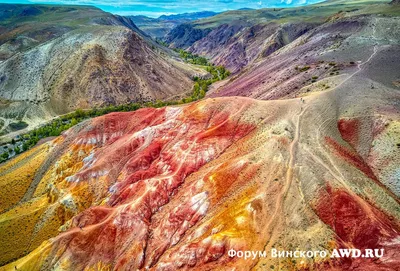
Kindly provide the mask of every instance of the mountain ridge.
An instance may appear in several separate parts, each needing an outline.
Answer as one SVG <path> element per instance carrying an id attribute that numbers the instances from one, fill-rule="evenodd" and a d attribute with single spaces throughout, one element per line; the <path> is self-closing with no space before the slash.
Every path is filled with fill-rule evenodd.
<path id="1" fill-rule="evenodd" d="M 168 33 L 176 27 L 184 23 L 200 19 L 209 17 L 214 16 L 219 13 L 208 11 L 203 11 L 201 12 L 185 13 L 173 15 L 163 15 L 157 18 L 152 18 L 140 15 L 134 16 L 127 16 L 134 21 L 136 25 L 155 39 L 159 39 L 163 40 Z"/>
<path id="2" fill-rule="evenodd" d="M 218 14 L 218 12 L 208 11 L 201 11 L 197 12 L 190 12 L 177 14 L 167 15 L 162 15 L 157 19 L 166 20 L 173 20 L 184 19 L 195 20 L 203 18 L 210 17 L 214 16 Z"/>

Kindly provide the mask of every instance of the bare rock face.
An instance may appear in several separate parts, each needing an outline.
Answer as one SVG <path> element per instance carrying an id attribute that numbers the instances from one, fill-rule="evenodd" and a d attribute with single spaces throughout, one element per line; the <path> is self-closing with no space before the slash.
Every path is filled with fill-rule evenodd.
<path id="1" fill-rule="evenodd" d="M 392 0 L 390 3 L 390 4 L 395 5 L 400 5 L 400 0 Z"/>

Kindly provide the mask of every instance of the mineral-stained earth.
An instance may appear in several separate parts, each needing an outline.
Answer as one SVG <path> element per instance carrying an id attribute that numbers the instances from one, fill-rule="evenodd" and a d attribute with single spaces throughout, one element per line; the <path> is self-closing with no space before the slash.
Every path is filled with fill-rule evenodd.
<path id="1" fill-rule="evenodd" d="M 209 99 L 183 106 L 141 110 L 127 113 L 114 113 L 88 121 L 69 130 L 55 140 L 43 144 L 1 166 L 0 190 L 2 197 L 0 204 L 1 270 L 169 270 L 185 269 L 206 270 L 398 270 L 400 258 L 399 152 L 400 134 L 399 93 L 380 91 L 362 91 L 355 89 L 346 92 L 335 90 L 311 95 L 305 98 L 280 101 L 264 101 L 235 97 Z M 337 248 L 382 248 L 386 251 L 381 259 L 341 258 L 266 258 L 246 259 L 227 256 L 230 249 L 240 250 L 269 251 L 273 249 L 330 250 Z"/>

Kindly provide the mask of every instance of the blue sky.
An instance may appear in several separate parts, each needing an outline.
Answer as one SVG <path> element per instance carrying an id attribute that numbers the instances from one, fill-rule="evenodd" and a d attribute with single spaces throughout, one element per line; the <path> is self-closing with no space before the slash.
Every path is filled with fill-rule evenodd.
<path id="1" fill-rule="evenodd" d="M 251 8 L 255 9 L 269 7 L 287 7 L 305 5 L 320 2 L 323 0 L 239 0 L 62 0 L 58 1 L 54 0 L 0 0 L 0 3 L 31 3 L 54 4 L 66 4 L 89 5 L 94 5 L 106 11 L 122 15 L 143 15 L 152 17 L 156 17 L 165 14 L 165 15 L 191 12 L 206 11 L 205 10 L 218 12 L 243 8 Z"/>

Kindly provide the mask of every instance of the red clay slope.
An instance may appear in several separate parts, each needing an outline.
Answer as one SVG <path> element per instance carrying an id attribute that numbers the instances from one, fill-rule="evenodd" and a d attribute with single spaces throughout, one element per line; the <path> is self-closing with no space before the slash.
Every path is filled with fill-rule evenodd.
<path id="1" fill-rule="evenodd" d="M 12 248 L 29 247 L 30 251 L 1 259 L 5 265 L 0 270 L 51 270 L 208 270 L 313 270 L 399 270 L 400 206 L 395 192 L 382 185 L 386 178 L 374 173 L 370 161 L 365 161 L 342 139 L 337 124 L 344 115 L 328 109 L 335 97 L 320 96 L 308 97 L 304 104 L 299 100 L 268 102 L 242 98 L 225 98 L 211 99 L 183 106 L 158 109 L 144 109 L 130 113 L 115 113 L 91 120 L 70 130 L 51 143 L 46 143 L 50 149 L 27 193 L 26 202 L 19 202 L 26 210 L 17 215 L 13 210 L 19 210 L 17 205 L 0 215 L 0 228 L 14 221 L 21 234 L 38 241 L 29 245 L 21 241 Z M 315 250 L 341 248 L 385 248 L 385 254 L 381 259 L 281 258 L 272 258 L 270 252 L 272 248 L 283 250 Z M 230 249 L 240 250 L 267 251 L 267 257 L 244 259 L 227 255 Z M 24 223 L 31 223 L 36 209 L 44 211 L 35 222 L 34 230 L 26 231 Z M 390 112 L 385 109 L 374 119 L 383 118 L 396 122 Z M 0 233 L 1 239 L 7 242 L 18 237 L 6 234 L 11 230 L 7 228 Z M 342 156 L 342 148 L 353 154 L 352 160 Z M 371 138 L 377 140 L 386 134 L 386 129 Z M 385 104 L 394 111 L 393 99 L 388 99 Z M 12 168 L 2 168 L 2 172 L 18 170 L 18 164 Z M 362 104 L 368 104 L 374 100 L 363 97 Z M 325 138 L 331 138 L 333 143 L 326 144 Z M 388 163 L 387 172 L 395 169 Z M 29 222 L 21 222 L 21 217 L 26 217 Z M 382 154 L 377 149 L 375 158 Z"/>

